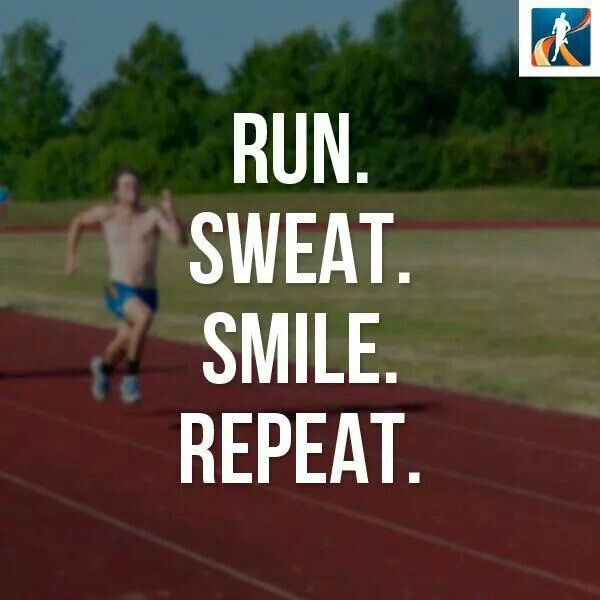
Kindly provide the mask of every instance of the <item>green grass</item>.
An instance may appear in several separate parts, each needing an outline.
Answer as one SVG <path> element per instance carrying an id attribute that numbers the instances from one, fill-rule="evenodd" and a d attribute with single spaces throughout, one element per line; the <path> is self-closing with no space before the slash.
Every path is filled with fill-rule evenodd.
<path id="1" fill-rule="evenodd" d="M 382 325 L 371 329 L 378 344 L 378 355 L 365 363 L 381 371 L 397 370 L 400 379 L 486 395 L 542 407 L 600 415 L 600 360 L 599 271 L 600 231 L 549 230 L 540 231 L 396 232 L 385 236 L 386 284 L 372 287 L 368 282 L 369 236 L 354 233 L 353 240 L 364 283 L 349 287 L 339 281 L 329 286 L 300 287 L 282 284 L 283 247 L 278 259 L 278 277 L 275 285 L 232 285 L 230 272 L 214 287 L 199 287 L 189 276 L 188 263 L 196 254 L 193 248 L 183 251 L 164 244 L 160 273 L 162 310 L 154 326 L 155 335 L 202 344 L 203 317 L 214 311 L 227 311 L 237 317 L 241 312 L 327 312 L 329 316 L 329 353 L 333 366 L 346 367 L 346 313 L 356 311 L 381 313 Z M 103 307 L 100 296 L 106 273 L 106 260 L 100 235 L 84 238 L 81 275 L 71 280 L 63 276 L 64 235 L 4 235 L 0 237 L 0 304 L 8 303 L 20 310 L 113 327 L 114 322 Z M 323 234 L 302 234 L 315 243 L 316 256 L 307 257 L 302 267 L 318 269 Z M 394 284 L 396 271 L 411 270 L 414 283 L 406 288 Z M 225 238 L 219 242 L 227 264 L 228 248 Z M 231 343 L 239 348 L 237 337 Z"/>
<path id="2" fill-rule="evenodd" d="M 315 211 L 321 219 L 330 212 L 340 211 L 347 212 L 354 219 L 359 212 L 382 211 L 395 212 L 397 220 L 474 220 L 569 219 L 600 220 L 600 193 L 595 190 L 505 189 L 441 191 L 410 193 L 316 193 L 212 194 L 183 197 L 176 201 L 181 213 L 186 219 L 190 219 L 198 212 L 205 210 L 222 214 L 226 212 L 271 211 L 291 212 L 296 211 Z M 10 205 L 7 222 L 13 225 L 63 225 L 78 212 L 91 205 L 95 201 L 72 201 L 67 202 L 33 203 L 17 202 Z"/>

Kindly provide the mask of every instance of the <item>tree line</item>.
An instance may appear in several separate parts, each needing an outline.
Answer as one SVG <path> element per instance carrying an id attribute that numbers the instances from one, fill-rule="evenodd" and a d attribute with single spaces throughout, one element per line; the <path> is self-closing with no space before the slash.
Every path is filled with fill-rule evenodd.
<path id="1" fill-rule="evenodd" d="M 510 46 L 490 67 L 481 63 L 474 38 L 465 31 L 457 0 L 406 0 L 377 15 L 370 36 L 358 40 L 346 23 L 330 36 L 310 28 L 287 36 L 274 44 L 256 42 L 230 70 L 227 84 L 220 90 L 211 90 L 201 75 L 190 70 L 179 36 L 152 22 L 115 65 L 113 78 L 95 89 L 79 108 L 72 105 L 69 86 L 60 70 L 65 47 L 53 41 L 48 25 L 30 20 L 2 38 L 0 61 L 0 183 L 11 185 L 18 200 L 49 200 L 103 195 L 114 168 L 123 164 L 137 166 L 152 192 L 167 182 L 177 193 L 219 192 L 233 190 L 233 112 L 256 112 L 268 117 L 275 112 L 350 112 L 353 170 L 369 172 L 370 188 L 393 190 L 518 184 L 574 186 L 590 186 L 600 184 L 600 85 L 593 79 L 519 79 L 516 47 Z M 293 136 L 289 136 L 289 160 L 294 160 Z M 275 182 L 268 188 L 285 188 Z"/>

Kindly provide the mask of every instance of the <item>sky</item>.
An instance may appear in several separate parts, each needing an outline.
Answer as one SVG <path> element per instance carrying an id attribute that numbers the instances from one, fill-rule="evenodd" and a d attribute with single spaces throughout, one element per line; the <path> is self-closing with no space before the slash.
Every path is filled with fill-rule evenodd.
<path id="1" fill-rule="evenodd" d="M 75 104 L 80 104 L 95 86 L 111 78 L 116 58 L 124 53 L 152 19 L 182 36 L 191 69 L 202 74 L 211 87 L 218 88 L 227 81 L 229 66 L 238 63 L 244 51 L 257 40 L 274 41 L 288 33 L 311 25 L 324 32 L 334 32 L 342 22 L 348 21 L 357 35 L 364 36 L 370 33 L 376 13 L 394 4 L 393 0 L 102 0 L 3 0 L 0 9 L 0 34 L 9 32 L 27 19 L 43 20 L 50 25 L 55 40 L 66 42 L 66 52 L 62 70 L 71 85 Z M 468 30 L 476 35 L 483 60 L 489 61 L 516 36 L 516 0 L 460 0 Z"/>

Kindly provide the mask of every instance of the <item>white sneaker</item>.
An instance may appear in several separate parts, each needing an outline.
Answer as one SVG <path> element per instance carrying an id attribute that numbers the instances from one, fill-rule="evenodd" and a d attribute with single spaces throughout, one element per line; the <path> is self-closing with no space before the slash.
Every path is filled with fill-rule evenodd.
<path id="1" fill-rule="evenodd" d="M 139 377 L 136 375 L 125 375 L 122 380 L 121 387 L 121 394 L 123 402 L 128 405 L 134 405 L 140 402 L 142 398 Z"/>
<path id="2" fill-rule="evenodd" d="M 91 393 L 95 400 L 100 401 L 104 401 L 106 398 L 110 389 L 110 378 L 102 371 L 103 359 L 99 355 L 92 358 L 90 365 L 90 369 L 92 376 Z"/>

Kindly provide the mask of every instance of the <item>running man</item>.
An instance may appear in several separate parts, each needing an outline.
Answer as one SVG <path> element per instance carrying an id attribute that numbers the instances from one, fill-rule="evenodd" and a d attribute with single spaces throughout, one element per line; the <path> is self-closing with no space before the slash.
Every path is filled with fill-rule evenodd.
<path id="1" fill-rule="evenodd" d="M 552 34 L 556 34 L 555 49 L 555 53 L 551 61 L 552 63 L 556 62 L 560 48 L 564 45 L 568 45 L 567 35 L 572 28 L 570 24 L 566 19 L 566 13 L 562 12 L 559 18 L 555 19 L 554 28 L 553 26 Z"/>
<path id="2" fill-rule="evenodd" d="M 116 203 L 109 205 L 98 205 L 76 216 L 70 225 L 67 242 L 66 271 L 69 276 L 74 275 L 78 268 L 77 250 L 82 232 L 86 227 L 98 226 L 102 228 L 108 253 L 110 269 L 110 282 L 105 289 L 104 298 L 106 306 L 119 320 L 117 333 L 106 349 L 103 357 L 94 357 L 91 362 L 92 384 L 92 394 L 99 402 L 106 398 L 110 388 L 110 378 L 119 362 L 126 358 L 126 371 L 121 383 L 121 397 L 126 404 L 136 404 L 142 398 L 139 380 L 139 372 L 146 336 L 158 306 L 158 296 L 156 286 L 156 276 L 159 242 L 162 234 L 178 246 L 184 247 L 187 243 L 185 229 L 175 213 L 170 192 L 166 189 L 162 195 L 161 208 L 144 208 L 141 204 L 141 181 L 137 171 L 122 167 L 111 182 Z"/>

